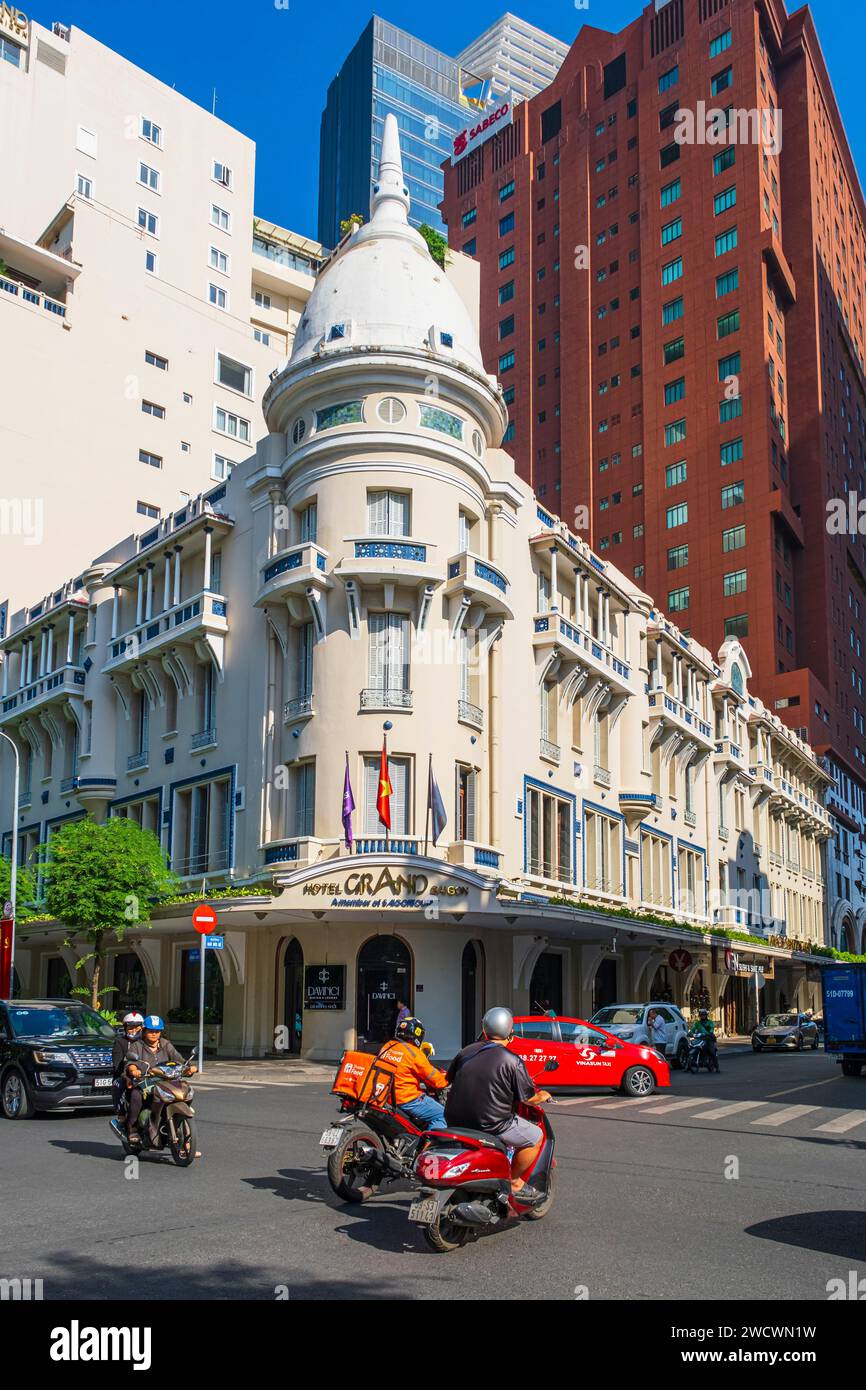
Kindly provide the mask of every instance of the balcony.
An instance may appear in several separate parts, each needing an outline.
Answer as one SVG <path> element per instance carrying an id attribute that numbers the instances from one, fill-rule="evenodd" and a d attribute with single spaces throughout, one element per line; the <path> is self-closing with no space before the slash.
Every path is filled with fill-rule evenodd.
<path id="1" fill-rule="evenodd" d="M 360 694 L 360 707 L 362 711 L 378 711 L 393 710 L 411 711 L 413 703 L 412 691 L 398 688 L 364 688 Z"/>
<path id="2" fill-rule="evenodd" d="M 501 858 L 500 852 L 490 846 L 467 840 L 455 840 L 448 846 L 447 857 L 448 863 L 484 872 L 498 871 Z"/>
<path id="3" fill-rule="evenodd" d="M 574 624 L 556 611 L 535 615 L 533 622 L 533 646 L 536 651 L 544 651 L 556 647 L 561 658 L 579 665 L 590 675 L 601 678 L 618 694 L 633 695 L 632 668 L 606 645 L 601 643 L 588 631 Z"/>
<path id="4" fill-rule="evenodd" d="M 513 614 L 509 595 L 510 583 L 501 570 L 483 558 L 467 550 L 451 557 L 447 564 L 447 578 L 444 591 L 447 596 L 456 598 L 468 605 L 478 603 L 491 617 L 512 618 Z"/>
<path id="5" fill-rule="evenodd" d="M 657 793 L 640 790 L 626 790 L 618 792 L 619 810 L 623 813 L 629 833 L 633 834 L 638 825 L 651 813 L 659 811 L 661 807 L 661 798 Z"/>
<path id="6" fill-rule="evenodd" d="M 74 792 L 78 800 L 85 804 L 92 803 L 103 803 L 115 797 L 117 786 L 116 778 L 108 775 L 93 775 L 86 777 L 77 775 L 65 780 L 65 789 Z"/>
<path id="7" fill-rule="evenodd" d="M 659 688 L 651 688 L 647 697 L 653 746 L 677 735 L 685 737 L 707 751 L 714 749 L 715 745 L 711 727 L 698 713 L 687 706 L 680 700 Z"/>
<path id="8" fill-rule="evenodd" d="M 389 836 L 363 837 L 354 840 L 353 853 L 358 856 L 369 855 L 393 854 L 416 855 L 423 851 L 423 840 L 419 837 L 411 837 L 400 835 Z"/>
<path id="9" fill-rule="evenodd" d="M 600 785 L 606 787 L 610 787 L 611 783 L 611 775 L 610 770 L 596 763 L 593 768 L 593 777 L 595 782 Z"/>
<path id="10" fill-rule="evenodd" d="M 284 723 L 291 724 L 313 716 L 313 696 L 311 692 L 284 702 L 283 713 Z"/>
<path id="11" fill-rule="evenodd" d="M 41 677 L 0 700 L 0 725 L 15 722 L 24 715 L 53 703 L 58 703 L 72 698 L 83 699 L 86 672 L 83 667 L 69 664 Z"/>
<path id="12" fill-rule="evenodd" d="M 752 806 L 756 809 L 770 799 L 775 787 L 774 772 L 772 766 L 759 759 L 749 765 L 749 773 L 753 780 L 751 795 Z"/>
<path id="13" fill-rule="evenodd" d="M 132 755 L 127 758 L 127 771 L 131 772 L 146 769 L 149 763 L 149 750 L 143 750 L 142 752 Z"/>
<path id="14" fill-rule="evenodd" d="M 542 737 L 539 742 L 539 757 L 545 760 L 557 764 L 560 762 L 561 754 L 560 746 Z"/>
<path id="15" fill-rule="evenodd" d="M 720 778 L 722 784 L 732 781 L 736 776 L 744 780 L 751 781 L 752 775 L 745 760 L 742 746 L 737 743 L 729 736 L 724 736 L 714 742 L 713 765 Z"/>
<path id="16" fill-rule="evenodd" d="M 360 585 L 394 585 L 404 587 L 419 588 L 442 583 L 444 575 L 434 562 L 435 545 L 412 539 L 396 537 L 365 536 L 347 538 L 351 551 L 335 568 L 334 575 L 342 580 L 355 579 Z"/>
<path id="17" fill-rule="evenodd" d="M 479 731 L 483 730 L 484 722 L 484 716 L 481 708 L 461 698 L 458 702 L 458 721 L 467 725 Z"/>
<path id="18" fill-rule="evenodd" d="M 324 591 L 331 587 L 332 582 L 327 576 L 328 553 L 314 543 L 307 541 L 286 548 L 278 552 L 261 567 L 259 590 L 255 600 L 257 607 L 293 596 L 303 598 L 310 587 Z"/>
<path id="19" fill-rule="evenodd" d="M 15 299 L 23 305 L 28 305 L 51 316 L 56 320 L 63 320 L 66 316 L 66 307 L 64 303 L 38 290 L 32 289 L 22 283 L 0 275 L 0 294 Z"/>
<path id="20" fill-rule="evenodd" d="M 225 597 L 208 591 L 202 591 L 149 620 L 141 623 L 108 643 L 108 661 L 103 669 L 104 673 L 130 672 L 149 657 L 159 655 L 180 644 L 209 646 L 221 670 L 223 665 L 224 642 L 227 631 L 227 601 Z"/>
<path id="21" fill-rule="evenodd" d="M 192 736 L 190 746 L 191 751 L 196 751 L 215 746 L 217 742 L 217 732 L 216 728 L 212 726 L 196 733 Z"/>

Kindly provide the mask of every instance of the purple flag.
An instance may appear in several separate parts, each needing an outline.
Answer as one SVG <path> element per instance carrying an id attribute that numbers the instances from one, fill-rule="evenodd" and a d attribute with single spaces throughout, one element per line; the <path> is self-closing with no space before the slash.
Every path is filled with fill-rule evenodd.
<path id="1" fill-rule="evenodd" d="M 344 782 L 342 806 L 342 819 L 347 847 L 351 850 L 353 843 L 352 815 L 355 809 L 355 803 L 350 780 L 348 758 L 347 754 Z"/>

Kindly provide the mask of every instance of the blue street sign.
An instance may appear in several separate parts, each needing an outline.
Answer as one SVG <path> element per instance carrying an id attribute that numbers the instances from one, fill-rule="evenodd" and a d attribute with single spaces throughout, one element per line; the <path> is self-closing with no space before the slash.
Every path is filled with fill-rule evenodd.
<path id="1" fill-rule="evenodd" d="M 224 935 L 207 935 L 204 939 L 204 944 L 206 948 L 219 950 L 224 949 Z"/>

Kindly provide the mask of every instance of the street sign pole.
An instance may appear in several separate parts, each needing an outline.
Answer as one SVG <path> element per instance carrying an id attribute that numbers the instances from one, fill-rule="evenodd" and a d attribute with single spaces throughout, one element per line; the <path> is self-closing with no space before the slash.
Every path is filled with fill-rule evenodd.
<path id="1" fill-rule="evenodd" d="M 204 1070 L 204 1019 L 205 997 L 205 973 L 206 937 L 202 934 L 200 953 L 200 979 L 199 1002 L 199 1035 L 198 1052 L 199 1060 L 198 1067 L 201 1074 Z"/>
<path id="2" fill-rule="evenodd" d="M 205 903 L 197 905 L 192 914 L 192 923 L 200 937 L 200 978 L 199 1001 L 199 1022 L 198 1067 L 200 1072 L 204 1071 L 205 1058 L 204 1053 L 205 971 L 207 941 L 207 935 L 216 926 L 217 918 L 216 909 Z"/>

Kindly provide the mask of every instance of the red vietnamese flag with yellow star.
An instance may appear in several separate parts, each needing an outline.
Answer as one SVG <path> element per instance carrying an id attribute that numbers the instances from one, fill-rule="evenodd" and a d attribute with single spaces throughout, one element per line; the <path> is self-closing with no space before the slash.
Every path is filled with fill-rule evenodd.
<path id="1" fill-rule="evenodd" d="M 386 742 L 384 739 L 380 760 L 380 768 L 378 790 L 376 805 L 380 821 L 388 831 L 391 827 L 390 800 L 392 793 L 392 787 L 389 779 L 387 749 Z"/>

